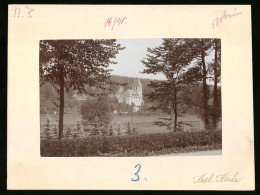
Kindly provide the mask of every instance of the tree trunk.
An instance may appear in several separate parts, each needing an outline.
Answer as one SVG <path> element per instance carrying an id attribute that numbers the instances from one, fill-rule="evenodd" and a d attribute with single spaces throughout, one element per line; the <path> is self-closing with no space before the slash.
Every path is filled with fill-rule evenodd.
<path id="1" fill-rule="evenodd" d="M 177 119 L 178 115 L 177 104 L 177 95 L 175 91 L 174 95 L 173 108 L 174 120 L 173 124 L 174 132 L 178 131 L 177 130 Z"/>
<path id="2" fill-rule="evenodd" d="M 215 58 L 213 72 L 214 70 L 214 84 L 213 101 L 213 108 L 214 106 L 213 115 L 213 123 L 214 129 L 216 128 L 217 124 L 217 119 L 216 117 L 218 97 L 217 84 L 218 73 L 217 70 L 217 60 L 218 62 L 217 55 L 218 50 L 217 45 L 217 40 L 214 41 L 215 47 Z"/>
<path id="3" fill-rule="evenodd" d="M 175 108 L 174 111 L 174 130 L 176 133 L 177 129 L 177 116 L 178 118 L 177 112 L 177 108 Z"/>
<path id="4" fill-rule="evenodd" d="M 208 114 L 209 116 L 208 105 L 208 95 L 206 79 L 207 79 L 207 73 L 205 59 L 205 54 L 203 50 L 201 52 L 202 61 L 203 75 L 203 101 L 204 119 L 205 130 L 208 130 L 209 124 L 209 118 Z"/>
<path id="5" fill-rule="evenodd" d="M 60 80 L 60 105 L 59 120 L 59 138 L 61 139 L 63 135 L 63 124 L 64 108 L 64 72 L 63 74 L 64 70 L 64 69 L 63 65 L 61 65 L 59 78 Z"/>

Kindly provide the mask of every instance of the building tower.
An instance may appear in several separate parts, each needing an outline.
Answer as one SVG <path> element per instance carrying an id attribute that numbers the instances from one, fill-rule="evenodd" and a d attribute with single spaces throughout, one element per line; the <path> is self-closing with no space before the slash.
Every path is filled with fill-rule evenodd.
<path id="1" fill-rule="evenodd" d="M 140 80 L 138 79 L 140 78 L 135 78 L 131 86 L 131 89 L 137 91 L 138 94 L 141 100 L 141 104 L 143 102 L 142 89 L 142 84 Z"/>

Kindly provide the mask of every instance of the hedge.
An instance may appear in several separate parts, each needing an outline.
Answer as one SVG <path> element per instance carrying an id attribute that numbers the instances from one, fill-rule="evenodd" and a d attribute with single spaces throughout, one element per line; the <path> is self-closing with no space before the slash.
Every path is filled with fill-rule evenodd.
<path id="1" fill-rule="evenodd" d="M 135 134 L 127 136 L 116 136 L 112 137 L 100 136 L 94 136 L 82 138 L 74 139 L 41 139 L 41 156 L 52 157 L 85 156 L 143 156 L 156 153 L 160 153 L 160 151 L 179 151 L 177 150 L 183 151 L 183 148 L 194 148 L 207 146 L 207 147 L 211 146 L 213 149 L 216 145 L 221 147 L 222 141 L 222 131 L 202 131 L 198 132 L 186 132 L 172 133 L 172 132 L 152 134 Z"/>

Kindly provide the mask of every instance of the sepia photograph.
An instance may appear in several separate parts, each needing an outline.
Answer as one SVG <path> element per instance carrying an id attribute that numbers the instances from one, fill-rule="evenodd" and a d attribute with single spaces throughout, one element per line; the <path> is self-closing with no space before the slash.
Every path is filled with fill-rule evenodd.
<path id="1" fill-rule="evenodd" d="M 8 49 L 7 166 L 7 189 L 12 190 L 141 190 L 255 190 L 255 155 L 252 44 L 252 7 L 248 5 L 227 4 L 209 5 L 148 5 L 120 4 L 114 5 L 68 4 L 10 4 L 8 8 Z"/>
<path id="2" fill-rule="evenodd" d="M 41 157 L 124 157 L 167 156 L 222 155 L 221 72 L 221 40 L 214 38 L 198 38 L 194 39 L 186 38 L 159 38 L 154 39 L 95 39 L 73 40 L 39 40 L 40 106 L 40 147 Z"/>

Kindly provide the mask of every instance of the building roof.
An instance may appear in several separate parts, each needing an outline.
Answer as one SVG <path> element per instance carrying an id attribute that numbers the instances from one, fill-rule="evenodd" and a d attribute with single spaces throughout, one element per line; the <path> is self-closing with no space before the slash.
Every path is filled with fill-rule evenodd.
<path id="1" fill-rule="evenodd" d="M 116 93 L 118 94 L 122 94 L 124 90 L 125 89 L 121 86 L 120 86 Z"/>
<path id="2" fill-rule="evenodd" d="M 129 89 L 125 91 L 124 96 L 131 97 L 140 97 L 137 91 L 135 90 L 134 90 Z"/>
<path id="3" fill-rule="evenodd" d="M 135 78 L 131 86 L 134 87 L 142 86 L 142 84 L 140 80 L 138 79 L 140 78 Z"/>

